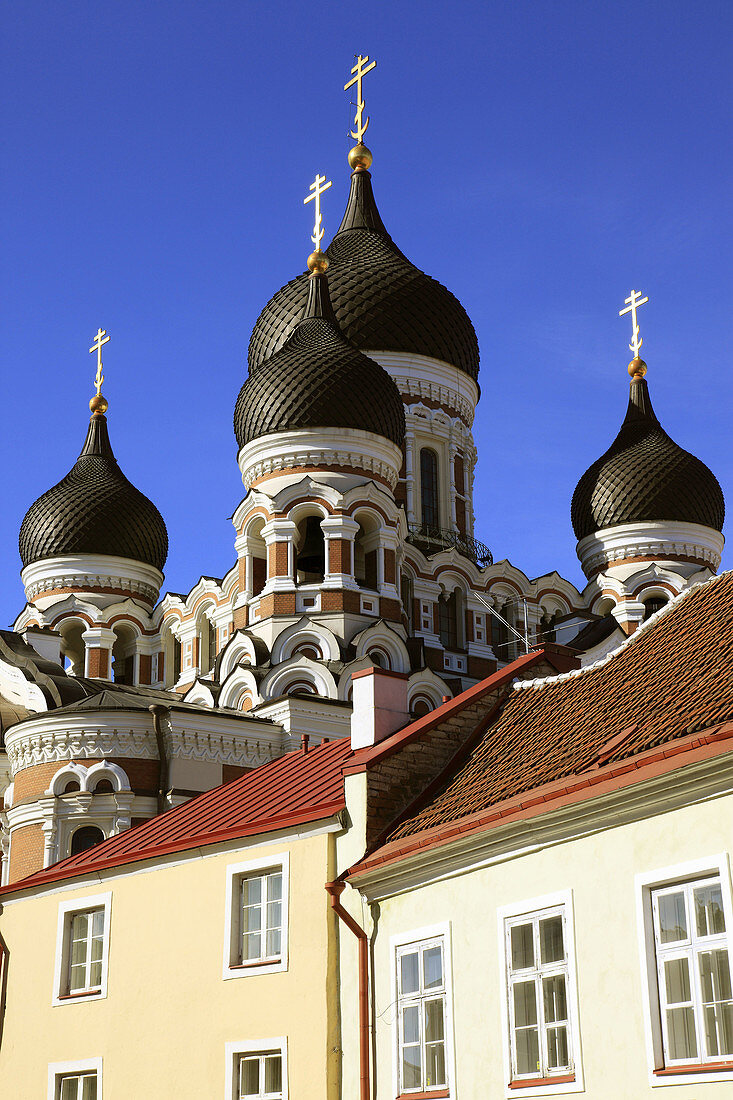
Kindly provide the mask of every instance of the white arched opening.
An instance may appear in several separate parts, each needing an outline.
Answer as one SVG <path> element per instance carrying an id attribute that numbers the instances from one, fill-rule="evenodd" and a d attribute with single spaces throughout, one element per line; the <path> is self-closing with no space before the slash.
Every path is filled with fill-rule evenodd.
<path id="1" fill-rule="evenodd" d="M 82 635 L 87 628 L 87 623 L 76 618 L 66 618 L 59 623 L 56 628 L 61 636 L 60 650 L 63 664 L 67 674 L 82 677 L 85 673 L 85 645 Z"/>
<path id="2" fill-rule="evenodd" d="M 133 685 L 137 683 L 138 677 L 138 665 L 137 642 L 139 631 L 128 621 L 120 621 L 113 624 L 112 629 L 115 636 L 112 651 L 112 678 L 114 682 L 126 685 Z"/>

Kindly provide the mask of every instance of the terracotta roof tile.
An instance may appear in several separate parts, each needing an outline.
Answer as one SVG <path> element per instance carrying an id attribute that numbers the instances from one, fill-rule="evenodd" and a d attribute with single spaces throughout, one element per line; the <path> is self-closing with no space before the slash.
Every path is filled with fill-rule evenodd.
<path id="1" fill-rule="evenodd" d="M 529 792 L 554 781 L 626 759 L 687 734 L 733 720 L 733 573 L 726 573 L 683 593 L 649 620 L 623 646 L 597 665 L 553 678 L 516 684 L 501 713 L 463 766 L 432 802 L 393 830 L 389 842 L 467 817 L 528 791 L 524 806 L 533 803 Z"/>

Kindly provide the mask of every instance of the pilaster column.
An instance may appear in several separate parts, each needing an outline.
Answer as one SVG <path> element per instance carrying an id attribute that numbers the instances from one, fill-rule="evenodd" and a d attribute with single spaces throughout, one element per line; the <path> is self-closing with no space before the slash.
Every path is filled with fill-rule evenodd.
<path id="1" fill-rule="evenodd" d="M 619 602 L 611 609 L 611 612 L 621 628 L 626 635 L 632 635 L 638 627 L 643 622 L 646 609 L 643 603 L 639 601 L 626 599 Z"/>
<path id="2" fill-rule="evenodd" d="M 399 536 L 397 531 L 389 528 L 384 528 L 379 531 L 380 541 L 380 548 L 378 554 L 378 580 L 380 595 L 392 599 L 400 600 L 400 594 L 397 585 L 397 553 L 399 542 Z M 391 564 L 387 570 L 387 555 L 389 555 Z"/>
<path id="3" fill-rule="evenodd" d="M 357 590 L 359 587 L 354 577 L 354 541 L 360 525 L 350 517 L 335 515 L 324 517 L 320 525 L 324 535 L 325 547 L 326 570 L 323 583 L 324 588 L 333 588 Z"/>
<path id="4" fill-rule="evenodd" d="M 449 484 L 450 529 L 454 531 L 458 530 L 456 511 L 456 502 L 457 488 L 455 482 L 455 459 L 459 448 L 452 442 L 450 442 L 448 448 Z"/>
<path id="5" fill-rule="evenodd" d="M 414 455 L 414 433 L 411 429 L 407 429 L 405 433 L 405 468 L 406 490 L 407 518 L 409 524 L 416 523 L 415 496 Z"/>
<path id="6" fill-rule="evenodd" d="M 115 635 L 112 629 L 99 626 L 92 626 L 83 632 L 81 636 L 85 646 L 85 654 L 84 675 L 88 677 L 106 679 L 111 679 L 111 660 L 112 650 L 115 640 Z"/>
<path id="7" fill-rule="evenodd" d="M 291 520 L 283 518 L 281 519 L 272 519 L 262 528 L 261 533 L 267 548 L 268 575 L 262 594 L 278 591 L 292 591 L 295 585 L 295 540 L 298 526 Z"/>

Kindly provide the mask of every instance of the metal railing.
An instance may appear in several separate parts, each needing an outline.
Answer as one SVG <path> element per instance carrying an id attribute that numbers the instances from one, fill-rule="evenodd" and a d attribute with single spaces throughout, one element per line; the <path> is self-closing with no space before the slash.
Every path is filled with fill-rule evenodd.
<path id="1" fill-rule="evenodd" d="M 493 564 L 493 558 L 489 549 L 482 543 L 470 537 L 450 530 L 423 524 L 409 524 L 407 540 L 428 554 L 436 553 L 443 549 L 454 548 L 461 554 L 481 567 Z"/>

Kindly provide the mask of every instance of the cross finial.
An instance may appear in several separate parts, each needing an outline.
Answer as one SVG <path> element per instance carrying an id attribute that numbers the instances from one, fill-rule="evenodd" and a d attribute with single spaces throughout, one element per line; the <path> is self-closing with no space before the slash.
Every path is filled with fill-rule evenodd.
<path id="1" fill-rule="evenodd" d="M 110 337 L 105 331 L 99 328 L 94 341 L 93 345 L 89 350 L 90 353 L 97 352 L 97 369 L 95 378 L 96 396 L 99 397 L 101 392 L 101 387 L 104 381 L 104 376 L 102 372 L 102 359 L 101 350 L 103 345 L 110 341 Z"/>
<path id="2" fill-rule="evenodd" d="M 344 90 L 349 90 L 355 83 L 357 87 L 356 96 L 356 113 L 355 118 L 356 132 L 350 131 L 351 136 L 361 145 L 369 124 L 369 116 L 364 121 L 363 114 L 365 104 L 363 99 L 362 86 L 363 76 L 376 67 L 376 61 L 369 62 L 369 56 L 358 55 L 356 65 L 351 69 L 352 79 L 344 86 Z"/>
<path id="3" fill-rule="evenodd" d="M 648 302 L 650 298 L 641 296 L 642 292 L 638 292 L 632 289 L 629 297 L 625 299 L 626 308 L 619 311 L 619 317 L 631 312 L 632 326 L 632 341 L 629 345 L 630 350 L 634 353 L 634 358 L 640 358 L 640 349 L 644 340 L 639 335 L 639 326 L 637 322 L 637 308 L 642 305 Z"/>
<path id="4" fill-rule="evenodd" d="M 332 181 L 326 181 L 326 177 L 317 173 L 315 180 L 309 187 L 310 194 L 304 199 L 304 205 L 315 199 L 315 217 L 314 230 L 311 238 L 316 250 L 320 252 L 320 243 L 324 235 L 324 231 L 322 228 L 322 217 L 320 205 L 320 196 L 332 185 Z"/>

